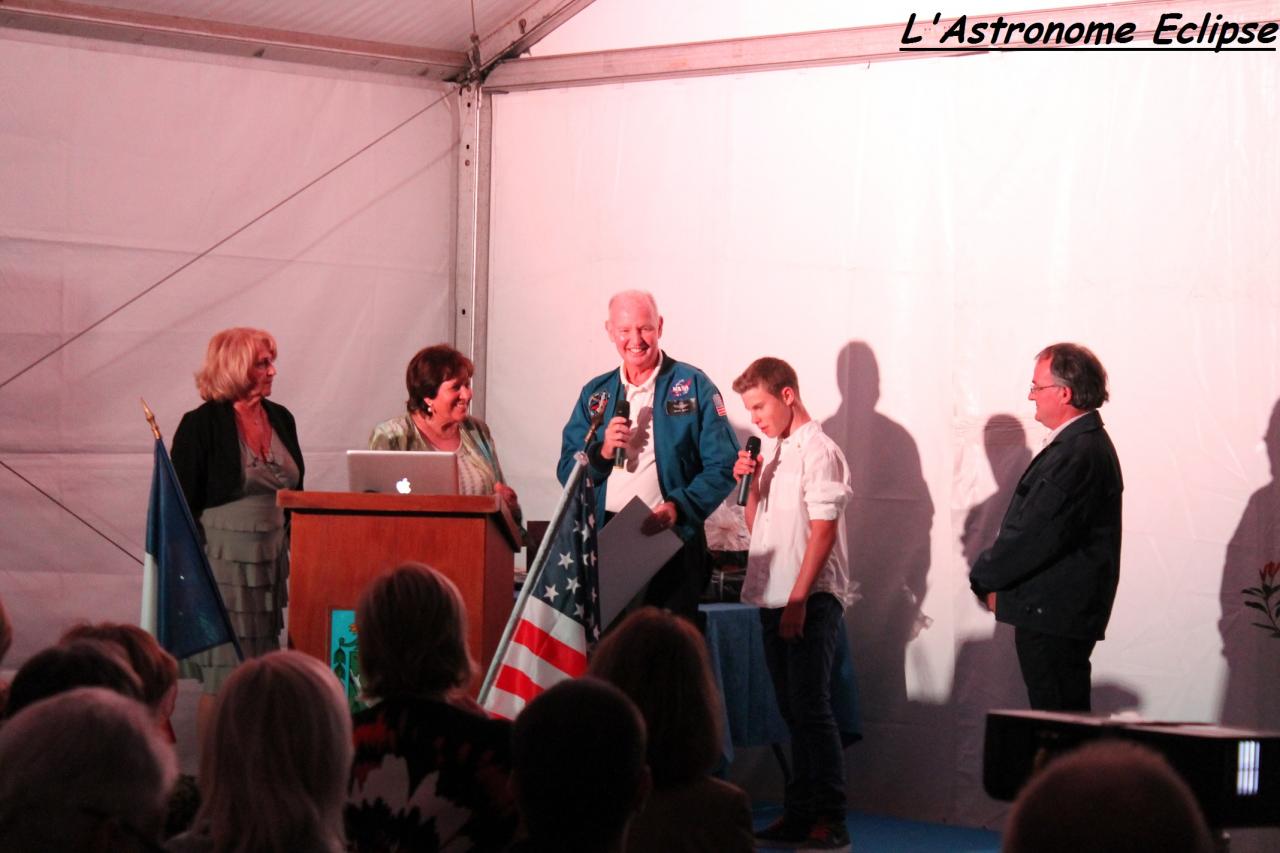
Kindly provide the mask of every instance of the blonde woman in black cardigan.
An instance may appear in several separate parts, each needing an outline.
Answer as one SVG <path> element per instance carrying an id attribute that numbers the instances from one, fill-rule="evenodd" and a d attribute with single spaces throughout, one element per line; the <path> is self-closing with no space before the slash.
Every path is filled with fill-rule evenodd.
<path id="1" fill-rule="evenodd" d="M 293 416 L 283 407 L 268 400 L 276 373 L 277 344 L 269 332 L 250 328 L 233 328 L 216 333 L 209 343 L 205 360 L 195 382 L 205 404 L 183 416 L 173 440 L 172 460 L 186 499 L 203 535 L 207 554 L 234 629 L 246 657 L 253 657 L 278 649 L 287 597 L 288 539 L 285 515 L 275 504 L 277 490 L 302 488 L 304 467 Z M 233 647 L 228 643 L 183 660 L 182 674 L 202 681 L 203 693 L 197 711 L 197 729 L 204 733 L 216 693 L 238 663 Z"/>

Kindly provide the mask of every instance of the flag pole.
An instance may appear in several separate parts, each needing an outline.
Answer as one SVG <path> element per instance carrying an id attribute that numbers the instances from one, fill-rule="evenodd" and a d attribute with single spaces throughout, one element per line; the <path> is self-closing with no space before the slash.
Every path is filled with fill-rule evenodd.
<path id="1" fill-rule="evenodd" d="M 548 559 L 553 536 L 544 535 L 532 565 L 526 574 L 525 580 L 488 669 L 477 697 L 478 703 L 483 706 L 501 665 L 526 601 L 541 575 Z M 547 528 L 548 532 L 557 530 L 569 504 L 571 496 L 578 487 L 586 471 L 587 461 L 586 454 L 580 451 L 575 454 L 575 465 L 568 477 L 558 503 Z"/>
<path id="2" fill-rule="evenodd" d="M 160 579 L 153 571 L 149 552 L 148 559 L 144 560 L 143 573 L 142 611 L 140 625 L 165 645 L 165 640 L 160 635 L 167 632 L 161 631 L 157 612 L 163 605 L 160 600 L 163 596 Z M 228 637 L 238 659 L 243 662 L 245 658 L 241 645 L 233 627 L 226 606 L 203 551 L 203 547 L 197 543 L 204 574 L 207 579 Z M 139 399 L 156 443 L 157 465 L 162 460 L 168 480 L 176 485 L 176 478 L 170 458 L 164 448 L 162 437 L 154 413 L 144 399 Z M 196 524 L 189 507 L 179 488 L 175 494 L 188 528 L 194 533 Z M 150 543 L 152 506 L 148 508 L 148 546 Z M 153 470 L 153 501 L 160 468 Z"/>
<path id="3" fill-rule="evenodd" d="M 156 440 L 161 440 L 161 435 L 154 413 L 149 407 L 144 398 L 139 398 L 147 421 L 152 431 L 153 435 Z"/>
<path id="4" fill-rule="evenodd" d="M 141 607 L 139 625 L 149 633 L 158 638 L 159 632 L 157 611 L 158 589 L 158 580 L 152 562 L 144 559 L 142 584 Z M 144 414 L 153 434 L 155 441 L 161 441 L 161 435 L 154 413 L 143 398 L 139 397 Z M 150 506 L 147 513 L 150 515 Z"/>

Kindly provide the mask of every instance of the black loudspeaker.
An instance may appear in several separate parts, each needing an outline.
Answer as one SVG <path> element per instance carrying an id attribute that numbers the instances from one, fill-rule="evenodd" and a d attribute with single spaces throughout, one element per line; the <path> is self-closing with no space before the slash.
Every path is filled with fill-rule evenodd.
<path id="1" fill-rule="evenodd" d="M 1210 826 L 1215 828 L 1280 826 L 1280 732 L 1247 730 L 1197 723 L 1132 721 L 1082 714 L 1000 710 L 987 713 L 983 775 L 984 789 L 995 799 L 1012 801 L 1032 774 L 1059 754 L 1100 738 L 1116 738 L 1137 742 L 1163 755 L 1193 791 Z"/>

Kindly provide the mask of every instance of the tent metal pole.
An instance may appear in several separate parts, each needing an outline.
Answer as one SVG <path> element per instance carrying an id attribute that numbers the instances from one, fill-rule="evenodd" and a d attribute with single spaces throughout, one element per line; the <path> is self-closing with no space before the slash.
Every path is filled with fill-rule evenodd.
<path id="1" fill-rule="evenodd" d="M 483 38 L 479 45 L 479 64 L 485 71 L 507 59 L 529 51 L 538 42 L 591 4 L 594 0 L 532 0 L 519 14 L 511 16 L 503 26 Z"/>
<path id="2" fill-rule="evenodd" d="M 492 114 L 492 97 L 478 85 L 463 86 L 458 93 L 460 124 L 457 165 L 458 180 L 455 241 L 454 308 L 453 345 L 472 359 L 476 367 L 473 383 L 472 411 L 478 417 L 485 418 L 487 373 L 488 283 L 491 186 Z"/>

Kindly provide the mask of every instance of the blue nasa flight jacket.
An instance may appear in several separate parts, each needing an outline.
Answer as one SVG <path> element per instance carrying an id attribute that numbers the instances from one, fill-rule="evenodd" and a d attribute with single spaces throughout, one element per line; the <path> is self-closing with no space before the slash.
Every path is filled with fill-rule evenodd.
<path id="1" fill-rule="evenodd" d="M 654 388 L 653 431 L 660 488 L 665 499 L 674 502 L 678 511 L 675 532 L 685 541 L 692 540 L 707 518 L 732 490 L 734 483 L 732 472 L 740 445 L 724 411 L 724 402 L 712 380 L 694 366 L 674 360 L 664 353 Z M 562 434 L 562 448 L 556 475 L 563 486 L 573 469 L 575 453 L 581 449 L 591 422 L 593 401 L 607 394 L 603 423 L 587 450 L 587 475 L 596 487 L 598 520 L 604 517 L 608 477 L 614 469 L 611 461 L 600 458 L 604 427 L 614 415 L 617 402 L 623 398 L 620 370 L 616 368 L 588 381 L 583 389 Z"/>

